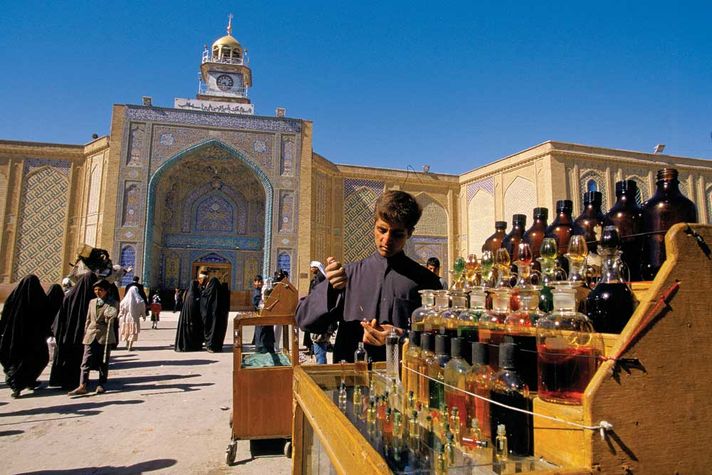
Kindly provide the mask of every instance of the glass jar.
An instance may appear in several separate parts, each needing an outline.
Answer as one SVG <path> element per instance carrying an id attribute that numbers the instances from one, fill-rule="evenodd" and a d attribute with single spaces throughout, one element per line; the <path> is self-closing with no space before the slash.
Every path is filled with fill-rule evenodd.
<path id="1" fill-rule="evenodd" d="M 627 281 L 641 281 L 641 262 L 642 242 L 639 235 L 642 231 L 641 210 L 636 201 L 636 194 L 638 190 L 636 182 L 632 180 L 624 180 L 616 183 L 616 193 L 617 201 L 604 217 L 604 226 L 614 225 L 618 230 L 621 241 L 621 259 L 627 268 L 627 273 L 623 276 Z"/>
<path id="2" fill-rule="evenodd" d="M 546 230 L 547 229 L 548 209 L 543 207 L 538 207 L 533 209 L 533 222 L 531 227 L 523 234 L 522 241 L 529 244 L 533 255 L 533 269 L 540 271 L 541 269 L 537 258 L 541 256 L 539 253 L 542 241 L 544 239 Z"/>
<path id="3" fill-rule="evenodd" d="M 411 316 L 411 329 L 418 331 L 423 331 L 425 323 L 424 321 L 426 316 L 434 306 L 435 298 L 434 290 L 425 289 L 427 290 L 418 290 L 421 297 L 422 306 L 415 309 Z"/>
<path id="4" fill-rule="evenodd" d="M 482 251 L 489 251 L 493 253 L 502 246 L 502 242 L 506 235 L 507 221 L 495 221 L 495 232 L 490 236 L 486 240 L 482 247 Z"/>
<path id="5" fill-rule="evenodd" d="M 545 237 L 555 238 L 557 245 L 557 263 L 568 275 L 568 263 L 564 256 L 567 251 L 570 237 L 575 234 L 583 234 L 579 227 L 575 225 L 572 217 L 573 203 L 571 200 L 558 200 L 556 204 L 557 215 L 552 222 L 547 228 L 545 233 Z"/>
<path id="6" fill-rule="evenodd" d="M 511 272 L 517 272 L 514 263 L 519 259 L 518 254 L 518 247 L 523 237 L 525 231 L 526 221 L 526 215 L 522 214 L 514 214 L 512 218 L 512 230 L 503 238 L 502 245 L 509 253 L 512 263 Z"/>

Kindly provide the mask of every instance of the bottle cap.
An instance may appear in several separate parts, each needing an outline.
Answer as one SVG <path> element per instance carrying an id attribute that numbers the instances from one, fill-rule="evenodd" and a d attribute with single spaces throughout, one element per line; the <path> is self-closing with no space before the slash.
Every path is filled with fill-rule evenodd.
<path id="1" fill-rule="evenodd" d="M 617 196 L 624 194 L 629 194 L 634 196 L 638 188 L 637 183 L 633 180 L 625 180 L 621 181 L 617 181 L 615 187 L 616 191 L 615 192 Z"/>
<path id="2" fill-rule="evenodd" d="M 573 202 L 570 200 L 558 200 L 556 203 L 556 208 L 558 213 L 565 212 L 571 213 L 573 210 Z"/>
<path id="3" fill-rule="evenodd" d="M 598 191 L 588 191 L 583 194 L 583 199 L 584 205 L 592 204 L 600 206 L 602 203 L 602 193 Z"/>
<path id="4" fill-rule="evenodd" d="M 514 214 L 512 218 L 513 225 L 514 224 L 520 224 L 523 228 L 526 224 L 526 215 L 522 214 Z"/>
<path id="5" fill-rule="evenodd" d="M 409 341 L 411 345 L 415 346 L 419 346 L 420 344 L 420 337 L 419 332 L 418 332 L 414 330 L 410 330 L 409 335 Z"/>
<path id="6" fill-rule="evenodd" d="M 420 337 L 420 341 L 421 347 L 424 351 L 432 351 L 433 349 L 432 335 L 429 333 L 422 333 Z"/>
<path id="7" fill-rule="evenodd" d="M 605 226 L 602 233 L 600 246 L 604 248 L 611 249 L 615 249 L 620 247 L 621 243 L 620 236 L 618 230 L 616 226 Z"/>
<path id="8" fill-rule="evenodd" d="M 450 354 L 452 358 L 458 357 L 462 357 L 462 348 L 464 341 L 464 339 L 460 337 L 454 337 L 450 339 Z"/>
<path id="9" fill-rule="evenodd" d="M 657 171 L 657 181 L 672 181 L 678 179 L 678 170 L 673 168 L 664 168 Z"/>
<path id="10" fill-rule="evenodd" d="M 478 364 L 486 366 L 488 363 L 487 353 L 487 349 L 483 343 L 479 342 L 475 342 L 471 344 L 473 364 Z"/>
<path id="11" fill-rule="evenodd" d="M 506 435 L 506 428 L 504 424 L 498 424 L 497 427 L 497 435 Z"/>
<path id="12" fill-rule="evenodd" d="M 435 338 L 435 353 L 438 355 L 448 355 L 448 341 L 449 339 L 447 335 L 438 334 Z"/>
<path id="13" fill-rule="evenodd" d="M 546 221 L 548 217 L 548 208 L 542 207 L 535 207 L 533 211 L 533 215 L 534 219 L 541 219 Z"/>
<path id="14" fill-rule="evenodd" d="M 509 343 L 503 343 L 499 345 L 499 367 L 502 369 L 511 369 L 515 368 L 515 354 L 516 344 L 507 342 Z"/>
<path id="15" fill-rule="evenodd" d="M 495 221 L 495 228 L 498 229 L 506 229 L 507 225 L 507 222 L 505 221 Z"/>

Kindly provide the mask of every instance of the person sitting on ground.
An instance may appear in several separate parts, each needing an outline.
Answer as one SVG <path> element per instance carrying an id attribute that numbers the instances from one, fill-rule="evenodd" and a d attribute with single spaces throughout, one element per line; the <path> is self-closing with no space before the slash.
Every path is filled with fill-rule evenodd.
<path id="1" fill-rule="evenodd" d="M 110 283 L 103 279 L 96 282 L 93 287 L 96 298 L 90 300 L 88 307 L 83 341 L 84 347 L 84 353 L 81 365 L 80 383 L 77 388 L 69 392 L 70 396 L 88 394 L 88 388 L 89 374 L 91 369 L 99 369 L 99 378 L 95 393 L 100 394 L 104 393 L 108 377 L 109 358 L 111 353 L 110 346 L 117 341 L 113 326 L 113 319 L 118 317 L 119 303 L 110 296 Z"/>

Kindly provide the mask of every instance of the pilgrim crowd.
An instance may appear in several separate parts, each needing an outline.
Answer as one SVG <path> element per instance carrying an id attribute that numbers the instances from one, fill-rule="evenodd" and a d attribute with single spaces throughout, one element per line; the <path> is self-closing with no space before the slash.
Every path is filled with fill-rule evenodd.
<path id="1" fill-rule="evenodd" d="M 53 283 L 46 292 L 35 275 L 29 275 L 20 280 L 5 301 L 0 318 L 0 359 L 12 397 L 18 398 L 24 390 L 35 390 L 41 386 L 40 376 L 47 366 L 52 365 L 47 386 L 69 390 L 70 397 L 88 393 L 89 371 L 98 370 L 98 379 L 95 390 L 98 395 L 106 391 L 111 353 L 120 343 L 129 351 L 133 351 L 141 329 L 141 320 L 146 318 L 149 309 L 153 328 L 157 328 L 160 312 L 160 298 L 157 293 L 148 298 L 137 276 L 126 288 L 122 299 L 116 285 L 98 277 L 92 271 L 79 276 L 74 284 L 65 278 L 61 286 Z M 184 293 L 179 291 L 181 308 L 175 346 L 176 351 L 196 351 L 221 352 L 227 328 L 230 294 L 227 285 L 201 271 L 198 277 Z"/>

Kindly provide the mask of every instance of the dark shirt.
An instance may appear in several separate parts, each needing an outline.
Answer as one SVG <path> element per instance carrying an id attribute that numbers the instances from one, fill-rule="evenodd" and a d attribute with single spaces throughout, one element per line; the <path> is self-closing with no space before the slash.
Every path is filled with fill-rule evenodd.
<path id="1" fill-rule="evenodd" d="M 375 318 L 380 323 L 388 323 L 407 331 L 410 325 L 410 316 L 415 309 L 421 306 L 421 299 L 418 291 L 424 289 L 441 289 L 441 285 L 437 276 L 401 252 L 393 257 L 385 258 L 376 253 L 360 261 L 346 265 L 345 269 L 348 280 L 345 289 L 337 290 L 332 287 L 327 279 L 315 286 L 310 294 L 299 303 L 296 313 L 296 319 L 300 329 L 316 333 L 325 333 L 332 322 L 340 322 L 334 349 L 334 361 L 352 361 L 358 342 L 362 340 L 363 332 L 360 322 L 364 320 L 370 321 Z M 385 359 L 385 348 L 367 345 L 367 352 L 374 361 L 381 361 Z"/>

